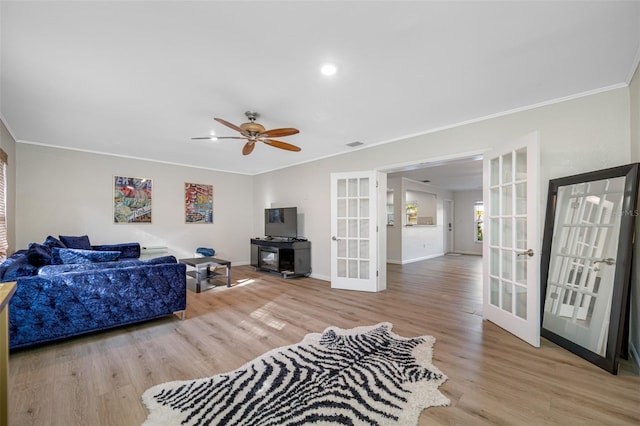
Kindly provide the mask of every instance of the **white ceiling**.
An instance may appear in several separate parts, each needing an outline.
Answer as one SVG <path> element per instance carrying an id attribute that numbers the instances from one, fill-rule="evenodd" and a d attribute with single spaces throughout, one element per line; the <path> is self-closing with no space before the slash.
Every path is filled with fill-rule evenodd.
<path id="1" fill-rule="evenodd" d="M 608 1 L 278 1 L 1 1 L 1 117 L 18 142 L 49 145 L 249 174 L 255 174 L 353 150 L 345 144 L 360 140 L 366 147 L 503 112 L 628 84 L 636 65 L 640 43 L 640 1 Z M 235 132 L 213 121 L 215 115 L 238 125 L 245 121 L 245 110 L 257 110 L 265 128 L 296 127 L 301 133 L 280 139 L 303 148 L 298 154 L 261 145 L 249 156 L 241 156 L 242 141 L 193 141 L 189 138 L 214 132 L 221 137 Z M 339 66 L 338 74 L 328 79 L 319 73 L 320 64 L 330 60 Z"/>

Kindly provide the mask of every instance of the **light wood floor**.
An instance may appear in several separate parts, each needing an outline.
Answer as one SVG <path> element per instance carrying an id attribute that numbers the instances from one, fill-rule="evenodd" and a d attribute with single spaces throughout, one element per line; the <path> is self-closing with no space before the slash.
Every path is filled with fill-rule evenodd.
<path id="1" fill-rule="evenodd" d="M 541 348 L 535 349 L 482 318 L 481 277 L 481 258 L 471 256 L 446 256 L 406 265 L 388 265 L 388 290 L 376 294 L 331 290 L 329 283 L 309 278 L 284 280 L 275 275 L 256 272 L 250 266 L 233 267 L 234 288 L 221 287 L 201 294 L 189 292 L 186 320 L 167 318 L 15 353 L 10 356 L 10 425 L 140 425 L 148 414 L 139 397 L 145 389 L 162 382 L 204 377 L 232 370 L 270 349 L 299 342 L 308 332 L 319 332 L 332 325 L 344 328 L 387 321 L 394 324 L 393 332 L 405 336 L 432 335 L 436 337 L 433 363 L 450 378 L 439 389 L 453 401 L 450 407 L 429 408 L 420 416 L 420 425 L 613 425 L 640 424 L 640 378 L 627 362 L 616 377 L 543 339 Z"/>

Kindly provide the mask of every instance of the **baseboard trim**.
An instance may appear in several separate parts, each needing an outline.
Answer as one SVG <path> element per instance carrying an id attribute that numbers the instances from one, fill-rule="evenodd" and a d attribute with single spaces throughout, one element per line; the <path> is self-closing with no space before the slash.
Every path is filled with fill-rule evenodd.
<path id="1" fill-rule="evenodd" d="M 401 264 L 408 264 L 417 262 L 434 258 L 444 256 L 444 252 L 440 252 L 442 253 L 438 253 L 431 255 L 425 256 L 417 258 L 409 259 L 401 261 Z"/>

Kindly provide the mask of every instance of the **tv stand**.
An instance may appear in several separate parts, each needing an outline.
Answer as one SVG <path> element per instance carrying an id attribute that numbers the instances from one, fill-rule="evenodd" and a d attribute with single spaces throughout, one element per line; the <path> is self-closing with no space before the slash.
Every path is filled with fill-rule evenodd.
<path id="1" fill-rule="evenodd" d="M 251 265 L 260 270 L 279 273 L 285 278 L 309 276 L 311 272 L 310 251 L 311 247 L 311 243 L 305 240 L 291 239 L 260 239 L 256 238 L 251 240 Z"/>

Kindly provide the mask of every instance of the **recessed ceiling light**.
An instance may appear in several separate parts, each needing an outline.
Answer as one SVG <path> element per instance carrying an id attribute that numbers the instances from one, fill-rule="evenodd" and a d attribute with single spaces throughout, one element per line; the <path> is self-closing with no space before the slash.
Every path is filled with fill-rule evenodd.
<path id="1" fill-rule="evenodd" d="M 329 63 L 327 63 L 321 66 L 321 73 L 326 76 L 331 76 L 336 74 L 337 70 L 337 68 L 335 64 Z"/>

